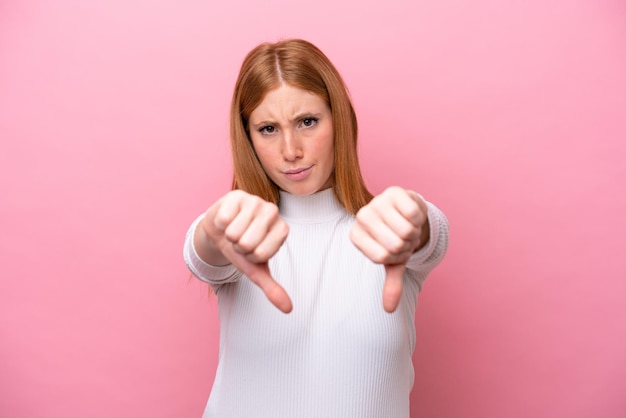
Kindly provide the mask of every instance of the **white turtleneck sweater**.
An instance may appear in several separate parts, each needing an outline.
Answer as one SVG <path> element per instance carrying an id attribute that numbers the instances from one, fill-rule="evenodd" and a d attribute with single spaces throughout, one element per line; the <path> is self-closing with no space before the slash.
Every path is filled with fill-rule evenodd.
<path id="1" fill-rule="evenodd" d="M 415 343 L 414 318 L 418 294 L 427 275 L 443 258 L 448 244 L 448 223 L 442 212 L 429 202 L 430 242 L 410 258 L 404 278 L 404 289 L 399 308 L 390 315 L 382 307 L 382 292 L 385 275 L 383 266 L 375 264 L 363 255 L 350 241 L 349 232 L 355 220 L 335 199 L 331 188 L 309 196 L 296 196 L 281 192 L 279 212 L 290 228 L 286 242 L 269 262 L 272 277 L 285 288 L 293 303 L 293 312 L 284 315 L 266 299 L 262 291 L 232 266 L 215 267 L 207 264 L 198 257 L 193 246 L 193 232 L 201 217 L 192 224 L 187 235 L 184 251 L 185 261 L 194 275 L 212 286 L 219 300 L 220 344 L 218 369 L 203 418 L 409 418 L 409 397 L 414 378 L 412 355 Z"/>

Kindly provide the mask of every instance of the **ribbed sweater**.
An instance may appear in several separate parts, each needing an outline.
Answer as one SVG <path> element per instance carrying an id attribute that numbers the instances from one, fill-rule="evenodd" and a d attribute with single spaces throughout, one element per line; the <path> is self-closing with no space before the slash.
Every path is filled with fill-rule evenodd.
<path id="1" fill-rule="evenodd" d="M 219 267 L 209 265 L 199 258 L 193 246 L 193 232 L 201 217 L 192 224 L 187 234 L 184 250 L 185 261 L 193 274 L 211 285 L 218 297 L 220 328 L 219 362 L 214 383 L 203 418 L 409 418 L 409 397 L 414 378 L 412 358 L 415 342 L 414 319 L 418 294 L 427 275 L 443 258 L 448 244 L 448 223 L 443 213 L 432 204 L 427 202 L 430 228 L 430 241 L 412 256 L 407 264 L 401 301 L 395 313 L 385 313 L 382 304 L 382 292 L 385 275 L 384 267 L 369 260 L 350 241 L 349 232 L 355 220 L 336 200 L 331 188 L 309 196 L 296 196 L 281 192 L 279 212 L 290 228 L 286 241 L 269 262 L 271 275 L 285 288 L 293 303 L 293 312 L 284 315 L 266 299 L 262 291 L 231 265 Z"/>

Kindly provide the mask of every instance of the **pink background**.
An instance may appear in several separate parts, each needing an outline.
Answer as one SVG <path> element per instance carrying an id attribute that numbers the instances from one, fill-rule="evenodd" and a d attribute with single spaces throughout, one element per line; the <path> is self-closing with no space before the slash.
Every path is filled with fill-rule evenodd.
<path id="1" fill-rule="evenodd" d="M 215 299 L 186 271 L 181 254 L 183 236 L 190 221 L 228 188 L 231 173 L 227 137 L 227 111 L 233 84 L 244 53 L 261 41 L 301 36 L 319 45 L 337 65 L 351 89 L 361 125 L 361 153 L 365 178 L 376 193 L 393 184 L 415 189 L 440 206 L 450 218 L 453 238 L 447 259 L 428 279 L 417 313 L 416 381 L 412 397 L 413 417 L 626 417 L 626 200 L 624 196 L 626 139 L 626 4 L 619 0 L 435 1 L 233 1 L 115 0 L 104 2 L 25 0 L 0 4 L 0 417 L 199 417 L 207 399 L 216 367 L 218 326 Z"/>

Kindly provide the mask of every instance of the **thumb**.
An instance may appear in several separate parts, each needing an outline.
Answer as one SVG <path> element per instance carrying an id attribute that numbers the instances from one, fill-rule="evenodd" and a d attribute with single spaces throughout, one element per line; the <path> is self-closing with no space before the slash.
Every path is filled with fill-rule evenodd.
<path id="1" fill-rule="evenodd" d="M 224 245 L 221 250 L 225 257 L 252 282 L 261 288 L 268 300 L 275 306 L 284 313 L 289 313 L 292 309 L 292 302 L 284 288 L 277 283 L 270 274 L 269 266 L 267 262 L 261 263 L 255 263 L 247 260 L 245 256 L 234 251 L 231 245 Z"/>
<path id="2" fill-rule="evenodd" d="M 251 263 L 246 266 L 245 271 L 242 271 L 251 281 L 261 288 L 268 300 L 275 306 L 284 313 L 290 313 L 293 307 L 290 298 L 284 288 L 277 283 L 270 274 L 268 262 L 257 264 Z"/>
<path id="3" fill-rule="evenodd" d="M 385 267 L 386 276 L 383 291 L 383 306 L 385 310 L 390 313 L 395 311 L 399 303 L 403 289 L 403 277 L 405 269 L 405 264 L 386 264 Z"/>

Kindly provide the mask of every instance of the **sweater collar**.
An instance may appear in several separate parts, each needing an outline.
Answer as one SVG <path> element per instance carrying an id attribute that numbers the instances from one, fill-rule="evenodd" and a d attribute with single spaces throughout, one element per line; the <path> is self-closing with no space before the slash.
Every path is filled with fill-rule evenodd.
<path id="1" fill-rule="evenodd" d="M 332 187 L 307 196 L 298 196 L 280 190 L 280 199 L 279 208 L 280 214 L 283 218 L 306 223 L 313 222 L 321 222 L 335 218 L 345 213 L 345 210 L 336 199 Z"/>

